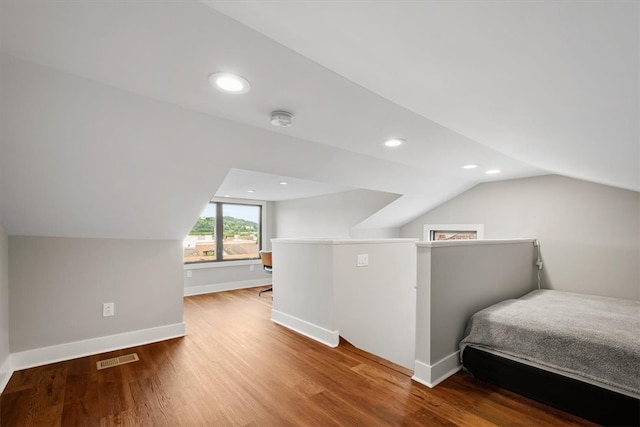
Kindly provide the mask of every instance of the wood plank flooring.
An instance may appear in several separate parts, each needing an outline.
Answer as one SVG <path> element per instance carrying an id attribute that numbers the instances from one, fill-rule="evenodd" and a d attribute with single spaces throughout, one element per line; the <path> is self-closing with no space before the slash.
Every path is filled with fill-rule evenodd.
<path id="1" fill-rule="evenodd" d="M 258 296 L 258 288 L 186 297 L 184 314 L 188 336 L 167 341 L 15 372 L 0 399 L 0 425 L 6 426 L 405 426 L 449 425 L 480 426 L 594 425 L 586 421 L 507 391 L 484 384 L 460 372 L 432 389 L 412 381 L 408 371 L 355 348 L 345 341 L 334 350 L 269 321 L 271 298 L 269 293 Z M 97 371 L 95 363 L 99 360 L 127 354 L 137 352 L 140 361 Z"/>

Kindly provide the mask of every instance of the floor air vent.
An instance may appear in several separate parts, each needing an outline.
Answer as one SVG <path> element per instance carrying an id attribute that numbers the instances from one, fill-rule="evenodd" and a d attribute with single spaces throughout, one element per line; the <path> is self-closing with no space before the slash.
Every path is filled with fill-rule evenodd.
<path id="1" fill-rule="evenodd" d="M 125 355 L 108 359 L 103 360 L 97 362 L 97 369 L 99 370 L 120 365 L 137 361 L 139 360 L 136 352 L 131 354 Z"/>

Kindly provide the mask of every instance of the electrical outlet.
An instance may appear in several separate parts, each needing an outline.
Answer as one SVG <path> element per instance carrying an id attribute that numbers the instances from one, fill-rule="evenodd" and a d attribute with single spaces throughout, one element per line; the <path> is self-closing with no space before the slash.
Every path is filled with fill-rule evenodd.
<path id="1" fill-rule="evenodd" d="M 250 264 L 249 269 L 250 271 L 254 271 L 255 267 L 253 264 Z"/>
<path id="2" fill-rule="evenodd" d="M 369 263 L 368 258 L 368 254 L 358 254 L 357 257 L 357 267 L 361 267 L 368 266 Z"/>
<path id="3" fill-rule="evenodd" d="M 192 270 L 186 270 L 186 276 L 187 278 L 191 278 L 192 276 Z"/>
<path id="4" fill-rule="evenodd" d="M 112 302 L 108 303 L 104 303 L 103 306 L 103 317 L 114 316 L 115 312 L 114 311 L 114 303 Z"/>

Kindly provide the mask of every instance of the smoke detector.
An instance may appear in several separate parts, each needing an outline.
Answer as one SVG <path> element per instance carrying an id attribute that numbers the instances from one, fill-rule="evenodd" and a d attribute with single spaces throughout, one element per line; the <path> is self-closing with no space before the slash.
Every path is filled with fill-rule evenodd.
<path id="1" fill-rule="evenodd" d="M 292 125 L 293 114 L 286 111 L 279 110 L 271 112 L 271 124 L 275 126 L 282 127 L 288 127 Z"/>

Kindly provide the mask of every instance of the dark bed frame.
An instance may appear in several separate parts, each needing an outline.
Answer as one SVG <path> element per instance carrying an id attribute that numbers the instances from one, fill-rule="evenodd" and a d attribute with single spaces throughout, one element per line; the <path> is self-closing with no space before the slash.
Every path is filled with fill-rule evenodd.
<path id="1" fill-rule="evenodd" d="M 635 398 L 571 378 L 495 355 L 474 347 L 469 346 L 464 349 L 462 357 L 464 369 L 477 378 L 589 420 L 602 425 L 613 426 L 640 426 L 640 400 Z"/>

